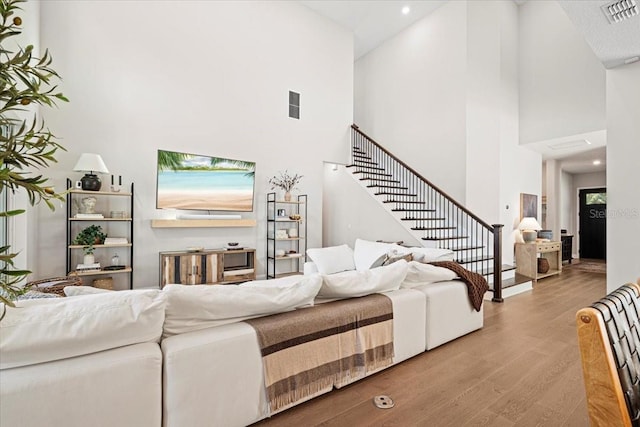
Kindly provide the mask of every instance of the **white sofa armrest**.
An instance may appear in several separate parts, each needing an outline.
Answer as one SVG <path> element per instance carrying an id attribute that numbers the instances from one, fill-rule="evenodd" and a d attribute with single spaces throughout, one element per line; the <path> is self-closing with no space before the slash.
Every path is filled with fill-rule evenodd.
<path id="1" fill-rule="evenodd" d="M 311 261 L 309 261 L 304 263 L 304 269 L 303 267 L 304 275 L 311 275 L 317 273 L 318 273 L 318 269 L 315 263 Z"/>

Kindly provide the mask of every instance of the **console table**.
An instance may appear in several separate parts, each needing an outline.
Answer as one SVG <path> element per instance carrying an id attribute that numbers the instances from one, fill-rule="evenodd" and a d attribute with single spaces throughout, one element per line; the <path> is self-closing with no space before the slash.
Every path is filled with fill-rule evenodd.
<path id="1" fill-rule="evenodd" d="M 516 273 L 529 277 L 535 282 L 539 279 L 561 273 L 562 269 L 562 245 L 560 241 L 553 241 L 549 242 L 516 243 Z M 538 257 L 546 258 L 549 263 L 549 270 L 545 273 L 538 273 Z"/>
<path id="2" fill-rule="evenodd" d="M 198 251 L 178 251 L 160 252 L 160 283 L 162 288 L 168 284 L 182 284 L 186 285 L 203 284 L 231 284 L 255 280 L 256 276 L 255 269 L 255 249 L 244 248 L 236 250 L 216 249 L 206 249 Z"/>

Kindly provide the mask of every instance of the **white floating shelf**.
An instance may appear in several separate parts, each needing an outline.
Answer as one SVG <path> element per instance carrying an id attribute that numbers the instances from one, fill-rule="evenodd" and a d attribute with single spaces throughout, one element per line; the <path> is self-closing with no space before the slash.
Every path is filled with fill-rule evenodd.
<path id="1" fill-rule="evenodd" d="M 162 219 L 153 219 L 151 222 L 151 228 L 196 228 L 219 227 L 256 227 L 256 220 L 252 219 L 217 219 L 195 220 Z"/>

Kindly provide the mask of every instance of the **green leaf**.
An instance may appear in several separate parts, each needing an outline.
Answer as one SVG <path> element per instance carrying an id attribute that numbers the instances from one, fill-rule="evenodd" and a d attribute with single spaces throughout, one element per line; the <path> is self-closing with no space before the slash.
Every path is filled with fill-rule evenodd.
<path id="1" fill-rule="evenodd" d="M 25 210 L 24 209 L 21 209 L 17 210 L 12 210 L 10 211 L 0 212 L 0 217 L 9 217 L 19 215 L 25 212 Z"/>

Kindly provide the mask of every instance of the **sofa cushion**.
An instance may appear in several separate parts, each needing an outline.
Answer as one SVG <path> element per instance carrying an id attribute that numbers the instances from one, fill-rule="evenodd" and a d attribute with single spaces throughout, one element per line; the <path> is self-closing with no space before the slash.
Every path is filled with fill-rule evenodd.
<path id="1" fill-rule="evenodd" d="M 354 252 L 348 245 L 344 244 L 344 245 L 321 248 L 313 248 L 307 250 L 307 254 L 313 261 L 315 263 L 319 273 L 324 274 L 331 274 L 340 272 L 353 270 L 356 268 L 354 262 Z"/>
<path id="2" fill-rule="evenodd" d="M 401 288 L 412 288 L 423 284 L 453 280 L 457 277 L 456 273 L 446 268 L 436 266 L 415 261 L 408 262 L 408 270 L 405 278 L 401 285 Z"/>
<path id="3" fill-rule="evenodd" d="M 337 298 L 358 297 L 368 295 L 374 293 L 380 293 L 399 289 L 400 285 L 406 276 L 408 265 L 406 261 L 402 260 L 389 265 L 373 269 L 360 271 L 356 270 L 327 275 L 322 275 L 322 286 L 317 296 L 327 298 Z"/>
<path id="4" fill-rule="evenodd" d="M 158 290 L 135 290 L 68 298 L 15 301 L 16 308 L 6 307 L 5 317 L 0 323 L 0 369 L 4 369 L 29 365 L 83 355 L 136 343 L 157 342 L 161 337 L 165 306 L 164 295 Z"/>
<path id="5" fill-rule="evenodd" d="M 68 297 L 77 296 L 100 294 L 112 292 L 116 292 L 108 289 L 97 288 L 92 286 L 66 286 L 63 290 L 65 295 Z"/>
<path id="6" fill-rule="evenodd" d="M 287 311 L 301 307 L 313 305 L 313 301 L 319 290 L 322 282 L 320 275 L 316 274 L 309 276 L 296 275 L 277 279 L 246 282 L 240 285 L 167 285 L 162 290 L 167 296 L 167 305 L 164 332 L 165 337 L 177 334 L 235 322 L 254 317 Z"/>

